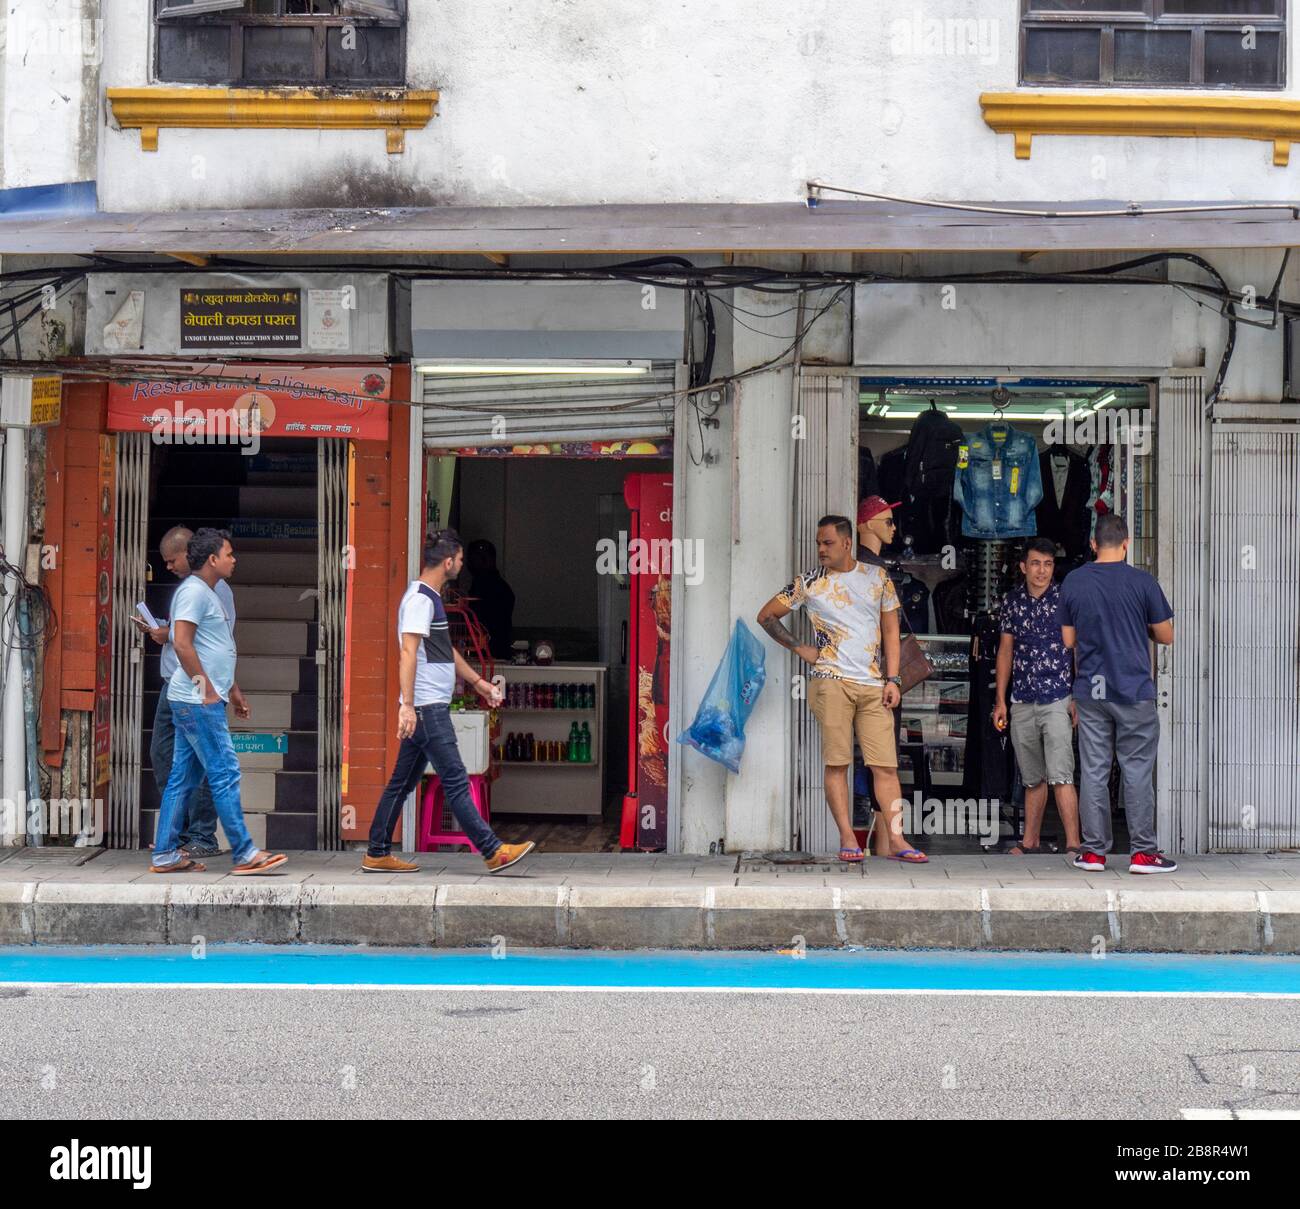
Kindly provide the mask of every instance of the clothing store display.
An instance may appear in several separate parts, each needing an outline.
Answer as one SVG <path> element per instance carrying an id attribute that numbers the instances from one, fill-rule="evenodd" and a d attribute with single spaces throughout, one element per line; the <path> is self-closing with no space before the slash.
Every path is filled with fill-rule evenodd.
<path id="1" fill-rule="evenodd" d="M 1051 539 L 1071 559 L 1087 555 L 1090 534 L 1088 504 L 1090 489 L 1090 474 L 1087 460 L 1058 443 L 1040 455 L 1040 474 L 1043 496 L 1036 510 L 1038 535 Z"/>
<path id="2" fill-rule="evenodd" d="M 891 575 L 903 610 L 906 617 L 906 627 L 917 633 L 931 633 L 930 606 L 931 593 L 924 583 L 905 572 L 899 571 Z"/>
<path id="3" fill-rule="evenodd" d="M 870 496 L 878 493 L 879 489 L 877 466 L 872 451 L 869 446 L 864 443 L 860 443 L 858 453 L 858 490 L 860 498 Z"/>
<path id="4" fill-rule="evenodd" d="M 936 554 L 951 540 L 950 519 L 953 505 L 952 486 L 963 438 L 962 429 L 931 400 L 930 406 L 915 421 L 905 449 L 904 470 L 904 499 L 908 507 L 908 532 L 912 547 L 918 555 Z"/>
<path id="5" fill-rule="evenodd" d="M 939 585 L 933 590 L 931 598 L 935 616 L 935 622 L 938 633 L 950 635 L 964 633 L 967 628 L 967 616 L 965 604 L 968 590 L 968 576 L 964 570 L 958 576 Z"/>
<path id="6" fill-rule="evenodd" d="M 1043 495 L 1039 457 L 1035 439 L 1004 422 L 994 421 L 961 444 L 953 485 L 953 497 L 963 510 L 962 531 L 964 536 L 982 539 L 997 539 L 1036 535 L 1035 509 Z"/>
<path id="7" fill-rule="evenodd" d="M 994 614 L 982 613 L 976 617 L 971 642 L 970 670 L 971 674 L 962 796 L 1009 802 L 1013 786 L 1014 770 L 1013 752 L 1008 733 L 997 731 L 991 719 L 996 697 L 996 658 L 1000 636 L 1000 625 Z"/>
<path id="8" fill-rule="evenodd" d="M 1009 590 L 1018 571 L 1018 560 L 1019 543 L 1011 541 L 978 541 L 971 545 L 966 597 L 966 612 L 972 616 L 994 610 Z"/>
<path id="9" fill-rule="evenodd" d="M 905 501 L 893 510 L 894 518 L 897 523 L 895 540 L 884 548 L 888 553 L 896 553 L 904 547 L 906 535 L 910 532 L 910 510 L 906 502 L 904 482 L 906 447 L 902 446 L 884 453 L 878 461 L 878 493 L 886 499 Z"/>
<path id="10" fill-rule="evenodd" d="M 1086 506 L 1089 517 L 1089 538 L 1095 537 L 1096 521 L 1098 516 L 1106 514 L 1114 509 L 1114 487 L 1112 479 L 1112 445 L 1096 445 L 1088 454 L 1090 488 Z"/>

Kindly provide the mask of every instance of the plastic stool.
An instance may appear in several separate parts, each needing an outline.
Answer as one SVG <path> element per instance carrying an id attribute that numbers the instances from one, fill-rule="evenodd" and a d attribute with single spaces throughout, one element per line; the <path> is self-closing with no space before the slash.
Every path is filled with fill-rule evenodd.
<path id="1" fill-rule="evenodd" d="M 464 833 L 453 830 L 443 830 L 444 815 L 448 813 L 443 788 L 439 777 L 432 775 L 427 777 L 421 799 L 417 851 L 424 852 L 436 851 L 439 845 L 473 845 Z M 487 776 L 483 774 L 469 774 L 469 794 L 484 823 L 490 819 L 490 790 Z M 455 825 L 452 815 L 451 826 Z"/>

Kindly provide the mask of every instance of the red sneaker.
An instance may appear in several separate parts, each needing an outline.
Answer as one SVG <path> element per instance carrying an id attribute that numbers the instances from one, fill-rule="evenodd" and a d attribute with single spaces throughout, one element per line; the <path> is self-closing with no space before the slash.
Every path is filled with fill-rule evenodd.
<path id="1" fill-rule="evenodd" d="M 1086 871 L 1099 872 L 1104 872 L 1106 867 L 1105 857 L 1091 852 L 1083 852 L 1076 856 L 1072 863 L 1075 867 Z"/>
<path id="2" fill-rule="evenodd" d="M 1156 874 L 1176 871 L 1178 867 L 1177 863 L 1165 857 L 1157 851 L 1150 853 L 1133 853 L 1130 858 L 1129 873 L 1134 874 Z"/>

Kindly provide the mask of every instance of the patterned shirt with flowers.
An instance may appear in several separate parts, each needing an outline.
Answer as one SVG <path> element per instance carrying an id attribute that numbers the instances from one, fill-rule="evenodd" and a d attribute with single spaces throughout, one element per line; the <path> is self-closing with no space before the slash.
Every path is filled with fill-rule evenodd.
<path id="1" fill-rule="evenodd" d="M 1001 607 L 1001 632 L 1014 638 L 1011 686 L 1011 701 L 1029 704 L 1049 704 L 1071 695 L 1074 678 L 1073 653 L 1064 646 L 1058 614 L 1060 587 L 1054 583 L 1035 599 L 1024 584 L 1006 595 Z"/>
<path id="2" fill-rule="evenodd" d="M 819 656 L 809 674 L 815 678 L 840 679 L 879 687 L 884 685 L 880 658 L 881 636 L 881 613 L 899 609 L 897 594 L 883 567 L 857 562 L 852 570 L 840 572 L 823 567 L 800 576 L 779 593 L 777 599 L 793 611 L 805 606 L 814 630 Z"/>

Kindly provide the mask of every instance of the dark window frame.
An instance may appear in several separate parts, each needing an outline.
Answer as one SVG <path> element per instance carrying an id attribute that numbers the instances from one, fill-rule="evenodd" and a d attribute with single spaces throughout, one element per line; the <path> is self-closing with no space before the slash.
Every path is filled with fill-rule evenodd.
<path id="1" fill-rule="evenodd" d="M 1271 0 L 1275 13 L 1252 16 L 1167 14 L 1165 0 L 1143 0 L 1141 12 L 1055 12 L 1036 9 L 1034 0 L 1020 0 L 1019 55 L 1018 80 L 1022 87 L 1104 89 L 1165 89 L 1280 92 L 1287 88 L 1287 0 Z M 1191 32 L 1190 81 L 1184 82 L 1115 80 L 1115 31 L 1126 29 L 1149 31 L 1182 30 Z M 1251 25 L 1260 34 L 1278 35 L 1278 80 L 1274 83 L 1205 83 L 1205 33 L 1240 29 Z M 1100 30 L 1099 80 L 1047 80 L 1026 78 L 1027 36 L 1030 29 L 1059 30 L 1065 28 Z"/>
<path id="2" fill-rule="evenodd" d="M 395 19 L 355 16 L 342 13 L 301 15 L 251 14 L 240 9 L 158 18 L 159 11 L 175 0 L 155 0 L 150 9 L 154 36 L 153 57 L 153 79 L 159 83 L 188 83 L 236 87 L 325 87 L 343 90 L 406 88 L 408 0 L 398 0 L 400 15 Z M 363 30 L 369 28 L 400 29 L 400 76 L 367 76 L 329 77 L 327 52 L 329 31 L 350 26 Z M 161 70 L 161 27 L 228 28 L 229 38 L 227 69 L 220 80 L 172 73 L 165 76 Z M 293 77 L 249 78 L 244 69 L 245 30 L 251 27 L 306 28 L 313 31 L 311 63 Z"/>

